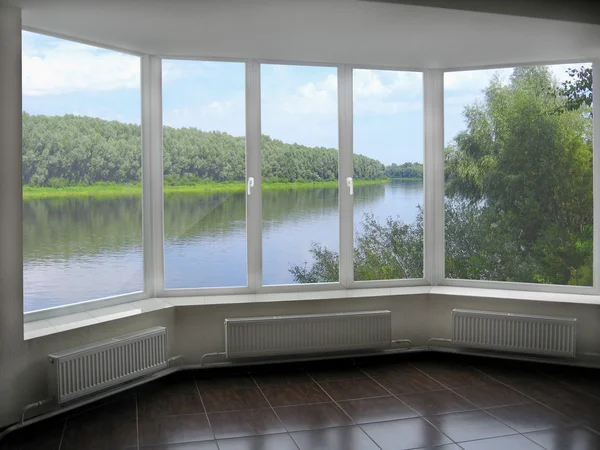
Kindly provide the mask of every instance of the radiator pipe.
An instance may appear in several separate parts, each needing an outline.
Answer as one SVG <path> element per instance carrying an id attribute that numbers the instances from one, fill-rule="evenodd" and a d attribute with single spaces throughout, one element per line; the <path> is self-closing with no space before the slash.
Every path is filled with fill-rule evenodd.
<path id="1" fill-rule="evenodd" d="M 57 399 L 54 397 L 50 397 L 43 400 L 33 403 L 26 405 L 22 410 L 21 415 L 21 419 L 20 423 L 22 427 L 24 425 L 23 424 L 25 420 L 25 416 L 27 411 L 34 408 L 40 407 L 53 401 Z"/>
<path id="2" fill-rule="evenodd" d="M 213 357 L 226 355 L 226 352 L 213 352 L 211 353 L 207 353 L 203 355 L 202 356 L 200 360 L 200 367 L 201 369 L 204 365 L 204 359 L 207 357 Z"/>
<path id="3" fill-rule="evenodd" d="M 178 355 L 173 357 L 172 357 L 167 360 L 167 363 L 168 367 L 171 367 L 171 363 L 175 361 L 180 359 L 184 359 L 183 355 Z"/>
<path id="4" fill-rule="evenodd" d="M 428 342 L 427 348 L 428 350 L 431 346 L 431 343 L 434 342 L 447 342 L 452 343 L 452 339 L 444 338 L 430 338 Z"/>
<path id="5" fill-rule="evenodd" d="M 111 389 L 91 397 L 66 406 L 60 406 L 58 409 L 32 417 L 7 428 L 0 433 L 0 442 L 9 433 L 24 427 L 69 411 L 94 402 L 129 389 L 163 377 L 188 367 L 181 366 L 178 368 L 172 368 L 163 370 L 129 383 Z M 43 400 L 37 403 L 46 402 Z"/>
<path id="6" fill-rule="evenodd" d="M 334 355 L 316 356 L 310 355 L 304 358 L 300 357 L 293 357 L 284 359 L 253 361 L 245 360 L 240 363 L 233 361 L 228 361 L 208 363 L 202 363 L 194 365 L 187 365 L 185 369 L 217 368 L 228 367 L 261 365 L 274 364 L 274 363 L 281 364 L 298 362 L 341 359 L 348 358 L 357 358 L 378 355 L 384 355 L 406 353 L 415 353 L 428 350 L 427 346 L 411 347 L 407 348 L 390 348 L 367 353 L 345 353 Z"/>
<path id="7" fill-rule="evenodd" d="M 409 339 L 397 339 L 390 342 L 393 344 L 399 344 L 404 343 L 408 344 L 407 350 L 412 348 L 412 341 Z"/>

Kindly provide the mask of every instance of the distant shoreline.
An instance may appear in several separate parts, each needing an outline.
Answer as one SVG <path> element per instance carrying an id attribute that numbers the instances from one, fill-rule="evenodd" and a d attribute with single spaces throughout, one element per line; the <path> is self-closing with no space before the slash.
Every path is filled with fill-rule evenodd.
<path id="1" fill-rule="evenodd" d="M 80 185 L 56 188 L 25 185 L 23 189 L 23 200 L 36 200 L 50 198 L 79 198 L 83 197 L 104 198 L 110 198 L 128 196 L 141 196 L 141 184 L 123 184 L 99 183 L 92 185 Z M 244 192 L 245 188 L 245 182 L 207 182 L 188 185 L 164 186 L 164 194 L 183 193 L 194 193 L 204 195 L 209 195 L 221 193 L 227 193 L 232 194 Z M 269 182 L 263 183 L 263 190 L 289 190 L 319 188 L 334 188 L 338 186 L 338 181 L 324 181 L 322 182 Z M 390 178 L 377 180 L 355 180 L 354 185 L 359 186 L 384 184 L 394 180 L 411 181 L 423 181 L 419 178 Z"/>

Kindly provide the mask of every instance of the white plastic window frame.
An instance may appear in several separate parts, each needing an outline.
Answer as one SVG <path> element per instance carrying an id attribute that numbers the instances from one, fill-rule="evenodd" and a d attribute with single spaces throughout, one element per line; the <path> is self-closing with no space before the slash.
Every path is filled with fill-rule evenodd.
<path id="1" fill-rule="evenodd" d="M 442 259 L 436 258 L 438 267 L 437 272 L 439 278 L 438 285 L 456 287 L 521 291 L 532 291 L 552 293 L 575 294 L 596 295 L 600 294 L 600 270 L 598 270 L 600 263 L 600 105 L 600 101 L 594 101 L 593 106 L 593 286 L 576 286 L 516 282 L 458 279 L 453 279 L 445 277 L 445 268 L 444 223 L 445 214 L 443 208 L 444 194 L 442 182 L 441 203 L 441 210 L 437 210 L 440 215 L 441 238 L 441 247 L 444 251 Z M 546 65 L 554 65 L 592 63 L 593 76 L 592 87 L 592 93 L 600 83 L 600 60 L 593 58 L 579 58 L 575 59 L 541 62 L 510 64 L 447 69 L 442 72 L 447 73 L 466 71 L 486 70 Z M 433 130 L 439 140 L 441 138 L 442 150 L 444 143 L 444 117 L 442 116 L 440 126 Z M 441 98 L 437 98 L 442 104 L 442 113 L 444 94 L 442 77 L 442 89 Z M 442 177 L 444 162 L 442 159 Z"/>
<path id="2" fill-rule="evenodd" d="M 142 130 L 142 189 L 144 291 L 85 301 L 73 304 L 24 313 L 24 321 L 28 322 L 66 315 L 156 297 L 200 296 L 321 291 L 343 289 L 421 286 L 451 286 L 471 288 L 598 295 L 600 291 L 600 271 L 594 270 L 594 282 L 592 287 L 449 279 L 445 278 L 444 217 L 444 73 L 451 72 L 546 64 L 593 62 L 593 92 L 600 81 L 600 59 L 583 59 L 446 69 L 423 69 L 394 66 L 368 66 L 267 60 L 146 55 L 87 41 L 76 40 L 57 35 L 52 36 L 141 57 Z M 162 110 L 162 59 L 181 60 L 243 62 L 246 66 L 246 177 L 254 176 L 255 188 L 246 203 L 247 239 L 247 287 L 237 287 L 182 289 L 165 289 L 164 280 Z M 262 286 L 262 196 L 261 187 L 260 64 L 277 64 L 338 67 L 339 178 L 340 262 L 340 282 L 331 283 Z M 423 73 L 424 149 L 424 275 L 423 279 L 353 281 L 353 204 L 345 180 L 353 174 L 352 160 L 353 126 L 352 69 L 410 71 Z M 593 108 L 593 126 L 594 252 L 593 264 L 596 269 L 600 263 L 600 105 L 595 101 Z M 50 35 L 35 29 L 23 28 L 27 31 Z"/>
<path id="3" fill-rule="evenodd" d="M 246 178 L 253 177 L 254 187 L 251 195 L 246 194 L 247 248 L 247 275 L 248 285 L 244 287 L 165 289 L 163 281 L 161 290 L 155 292 L 155 297 L 171 297 L 302 292 L 326 291 L 330 290 L 376 288 L 428 285 L 433 277 L 414 279 L 359 281 L 353 281 L 353 200 L 349 193 L 345 179 L 353 175 L 352 159 L 353 155 L 353 116 L 352 112 L 353 94 L 352 73 L 353 69 L 369 69 L 422 72 L 423 70 L 394 67 L 371 67 L 351 65 L 343 65 L 274 60 L 252 60 L 245 60 L 246 68 Z M 261 126 L 261 97 L 260 72 L 261 66 L 266 64 L 337 68 L 338 85 L 338 127 L 339 153 L 338 164 L 340 265 L 338 282 L 302 284 L 262 285 L 262 219 Z M 238 62 L 243 61 L 224 58 L 178 58 L 169 56 L 163 59 L 176 60 L 184 60 Z M 161 249 L 163 244 L 157 240 L 162 231 L 157 231 L 153 245 Z M 156 276 L 164 278 L 164 271 Z M 155 122 L 154 127 L 163 126 Z M 434 222 L 430 214 L 429 221 Z"/>
<path id="4" fill-rule="evenodd" d="M 146 108 L 144 104 L 144 85 L 149 87 L 151 83 L 144 82 L 144 59 L 148 56 L 142 53 L 103 44 L 88 40 L 69 37 L 56 33 L 52 33 L 32 27 L 22 27 L 22 30 L 71 42 L 75 42 L 101 49 L 109 50 L 133 56 L 140 58 L 140 68 L 141 78 L 140 82 L 142 134 L 142 191 L 143 257 L 144 275 L 143 280 L 144 286 L 143 290 L 120 294 L 108 297 L 86 300 L 80 302 L 37 310 L 24 313 L 24 323 L 78 313 L 105 307 L 148 299 L 148 280 L 146 268 L 148 253 L 152 249 L 152 245 L 148 246 L 146 235 L 148 228 L 146 223 L 147 219 L 145 211 L 148 207 L 147 202 L 149 195 L 147 185 L 149 178 L 145 172 L 146 149 L 144 147 L 144 133 L 148 131 L 144 118 Z"/>
<path id="5" fill-rule="evenodd" d="M 432 285 L 436 277 L 431 250 L 435 249 L 435 215 L 426 211 L 434 211 L 434 193 L 438 190 L 428 188 L 428 182 L 435 182 L 436 178 L 435 172 L 431 170 L 435 167 L 435 156 L 438 152 L 435 146 L 436 142 L 430 139 L 433 122 L 436 118 L 435 105 L 427 101 L 426 91 L 431 93 L 435 85 L 431 82 L 439 76 L 440 71 L 400 67 L 353 65 L 343 65 L 341 71 L 341 79 L 340 88 L 344 89 L 344 97 L 339 106 L 340 110 L 340 154 L 344 154 L 344 165 L 340 167 L 340 175 L 341 201 L 340 229 L 343 229 L 340 244 L 340 265 L 345 266 L 345 288 L 354 289 L 419 286 Z M 353 176 L 354 112 L 353 114 L 354 98 L 353 79 L 355 70 L 377 70 L 395 72 L 409 72 L 422 74 L 423 92 L 423 123 L 424 191 L 423 208 L 424 212 L 423 233 L 423 277 L 417 278 L 378 280 L 354 280 L 354 203 L 345 184 L 345 178 Z"/>

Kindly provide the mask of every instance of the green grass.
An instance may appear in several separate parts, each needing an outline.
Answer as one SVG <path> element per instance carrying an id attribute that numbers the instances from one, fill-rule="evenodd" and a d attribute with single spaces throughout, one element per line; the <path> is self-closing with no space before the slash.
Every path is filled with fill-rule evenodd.
<path id="1" fill-rule="evenodd" d="M 80 185 L 54 188 L 27 185 L 23 187 L 23 200 L 36 200 L 48 198 L 75 198 L 79 197 L 108 198 L 141 195 L 141 184 L 123 184 L 102 183 L 93 185 Z M 189 185 L 171 186 L 164 186 L 164 194 L 181 193 L 194 193 L 202 195 L 211 195 L 219 193 L 240 193 L 245 191 L 245 182 L 207 182 Z M 263 183 L 263 190 L 280 190 L 326 188 L 334 188 L 338 186 L 337 181 L 325 181 L 323 182 L 269 182 Z M 381 184 L 391 181 L 387 180 L 356 180 L 353 185 L 358 186 Z"/>

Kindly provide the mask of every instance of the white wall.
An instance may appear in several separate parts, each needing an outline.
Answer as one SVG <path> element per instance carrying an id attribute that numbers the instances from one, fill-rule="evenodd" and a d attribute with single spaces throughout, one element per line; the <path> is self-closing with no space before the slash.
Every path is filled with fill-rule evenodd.
<path id="1" fill-rule="evenodd" d="M 15 388 L 20 376 L 28 370 L 28 359 L 22 345 L 23 327 L 22 234 L 21 151 L 22 146 L 21 131 L 22 126 L 21 107 L 21 20 L 20 9 L 0 6 L 0 425 L 10 418 L 2 411 L 3 405 L 16 405 L 20 398 Z"/>
<path id="2" fill-rule="evenodd" d="M 416 347 L 426 345 L 429 337 L 450 337 L 452 308 L 462 308 L 574 317 L 578 320 L 577 344 L 579 353 L 589 352 L 600 353 L 600 306 L 526 301 L 489 299 L 442 295 L 422 295 L 360 299 L 345 299 L 253 304 L 242 304 L 195 306 L 183 306 L 127 318 L 27 341 L 23 346 L 18 360 L 21 370 L 17 373 L 0 372 L 0 382 L 2 397 L 0 404 L 0 426 L 17 422 L 20 410 L 25 404 L 46 398 L 48 361 L 46 356 L 51 352 L 69 348 L 155 326 L 166 326 L 169 331 L 170 355 L 183 355 L 187 364 L 198 364 L 203 353 L 224 351 L 224 319 L 228 317 L 241 317 L 271 315 L 358 311 L 363 310 L 388 309 L 392 311 L 393 339 L 411 339 Z M 10 390 L 15 393 L 9 397 L 4 394 Z"/>

